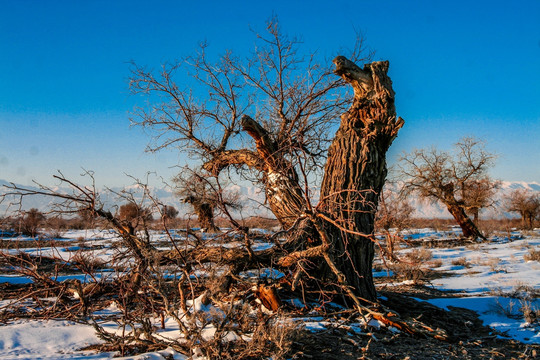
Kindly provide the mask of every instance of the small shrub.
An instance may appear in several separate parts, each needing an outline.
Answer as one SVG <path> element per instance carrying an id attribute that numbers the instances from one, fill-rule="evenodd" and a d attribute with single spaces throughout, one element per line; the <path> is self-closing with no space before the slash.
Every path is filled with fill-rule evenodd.
<path id="1" fill-rule="evenodd" d="M 418 264 L 413 264 L 405 262 L 400 262 L 390 265 L 389 264 L 389 269 L 393 272 L 398 279 L 403 280 L 412 280 L 415 284 L 420 283 L 429 278 L 430 270 L 431 269 L 423 268 Z"/>
<path id="2" fill-rule="evenodd" d="M 536 307 L 528 301 L 521 301 L 521 306 L 520 310 L 523 314 L 523 317 L 526 322 L 530 324 L 535 324 L 540 322 L 540 309 Z"/>
<path id="3" fill-rule="evenodd" d="M 499 314 L 501 314 L 509 318 L 516 319 L 522 319 L 526 321 L 529 325 L 538 324 L 540 320 L 540 309 L 535 306 L 529 301 L 521 300 L 518 305 L 515 301 L 510 300 L 506 306 L 502 305 L 498 300 L 496 303 L 494 311 Z"/>
<path id="4" fill-rule="evenodd" d="M 505 297 L 517 299 L 524 301 L 532 300 L 540 297 L 540 289 L 536 289 L 535 287 L 519 282 L 518 281 L 511 291 L 504 291 L 501 289 L 495 289 L 490 292 L 493 295 L 501 297 Z"/>
<path id="5" fill-rule="evenodd" d="M 70 260 L 76 267 L 80 269 L 83 273 L 90 274 L 100 269 L 107 267 L 107 263 L 103 260 L 91 253 L 82 251 L 78 251 L 80 252 L 75 253 Z"/>
<path id="6" fill-rule="evenodd" d="M 463 257 L 456 259 L 452 260 L 452 265 L 458 266 L 462 266 L 468 268 L 469 268 L 472 266 L 470 262 L 464 257 Z"/>
<path id="7" fill-rule="evenodd" d="M 532 248 L 534 249 L 530 249 L 528 253 L 524 255 L 524 260 L 527 261 L 536 261 L 540 262 L 540 249 L 536 249 Z"/>
<path id="8" fill-rule="evenodd" d="M 501 259 L 499 258 L 491 258 L 487 260 L 486 260 L 485 264 L 491 268 L 489 269 L 493 272 L 502 272 L 506 273 L 508 271 L 499 265 L 501 261 Z"/>
<path id="9" fill-rule="evenodd" d="M 428 267 L 437 267 L 442 265 L 442 261 L 438 259 L 435 261 L 428 263 L 427 262 L 432 259 L 432 254 L 430 250 L 423 248 L 417 248 L 405 254 L 404 259 L 396 263 L 388 264 L 388 269 L 392 271 L 398 279 L 405 280 L 413 280 L 415 283 L 420 282 L 428 278 L 431 271 Z"/>
<path id="10" fill-rule="evenodd" d="M 23 216 L 19 219 L 20 223 L 19 224 L 20 231 L 24 234 L 32 237 L 36 237 L 39 233 L 39 227 L 43 224 L 46 219 L 45 215 L 41 212 L 35 208 L 33 208 L 25 212 L 23 212 Z"/>
<path id="11" fill-rule="evenodd" d="M 443 265 L 443 261 L 440 259 L 436 259 L 429 262 L 429 264 L 430 268 L 434 268 L 441 267 Z"/>
<path id="12" fill-rule="evenodd" d="M 493 310 L 494 313 L 502 315 L 508 317 L 508 318 L 517 319 L 521 317 L 521 314 L 518 307 L 516 302 L 512 300 L 508 301 L 507 305 L 502 304 L 499 300 L 500 299 L 496 299 Z"/>
<path id="13" fill-rule="evenodd" d="M 432 259 L 432 252 L 427 249 L 422 248 L 418 249 L 414 249 L 405 255 L 406 258 L 410 261 L 414 263 L 421 263 Z"/>

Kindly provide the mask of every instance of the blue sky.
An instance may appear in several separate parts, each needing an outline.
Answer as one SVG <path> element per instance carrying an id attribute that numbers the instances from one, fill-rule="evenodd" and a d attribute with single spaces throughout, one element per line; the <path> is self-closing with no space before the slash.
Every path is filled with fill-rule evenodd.
<path id="1" fill-rule="evenodd" d="M 59 169 L 72 178 L 81 173 L 82 168 L 95 171 L 99 186 L 118 186 L 132 183 L 124 174 L 142 177 L 149 170 L 169 180 L 185 159 L 176 150 L 150 154 L 144 152 L 150 136 L 138 128 L 130 128 L 128 114 L 137 101 L 128 94 L 129 60 L 153 67 L 194 52 L 200 41 L 207 40 L 213 51 L 220 52 L 227 48 L 244 55 L 253 48 L 254 38 L 250 28 L 263 29 L 265 21 L 273 14 L 277 15 L 285 32 L 302 37 L 306 47 L 333 58 L 338 48 L 352 45 L 356 31 L 362 31 L 377 60 L 388 59 L 395 90 L 397 111 L 407 122 L 388 154 L 390 163 L 403 151 L 434 145 L 444 150 L 464 136 L 474 135 L 487 141 L 487 149 L 500 155 L 491 175 L 502 180 L 540 182 L 540 5 L 540 1 L 293 1 L 140 1 L 60 1 L 0 0 L 0 179 L 26 184 L 33 180 L 53 185 L 52 175 Z"/>

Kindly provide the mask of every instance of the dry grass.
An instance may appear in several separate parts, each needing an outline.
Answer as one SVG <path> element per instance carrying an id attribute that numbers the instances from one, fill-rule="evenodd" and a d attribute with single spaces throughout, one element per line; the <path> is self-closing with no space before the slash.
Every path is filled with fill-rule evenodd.
<path id="1" fill-rule="evenodd" d="M 483 258 L 477 257 L 471 261 L 471 263 L 476 265 L 489 267 L 492 272 L 507 272 L 507 270 L 501 266 L 500 265 L 500 264 L 502 260 L 499 258 L 495 257 L 491 257 Z"/>
<path id="2" fill-rule="evenodd" d="M 433 256 L 430 250 L 423 248 L 415 248 L 405 254 L 401 261 L 394 263 L 388 264 L 388 268 L 395 273 L 396 277 L 401 280 L 411 280 L 416 283 L 420 283 L 428 279 L 431 272 L 430 267 L 437 267 L 443 265 L 440 260 L 431 261 Z"/>
<path id="3" fill-rule="evenodd" d="M 527 261 L 536 261 L 540 262 L 540 248 L 538 249 L 531 248 L 528 253 L 524 255 L 524 260 Z"/>
<path id="4" fill-rule="evenodd" d="M 521 305 L 520 310 L 523 315 L 524 320 L 528 323 L 531 324 L 539 324 L 540 322 L 540 309 L 532 304 L 531 302 L 527 301 L 521 301 Z"/>
<path id="5" fill-rule="evenodd" d="M 410 263 L 401 262 L 399 263 L 393 264 L 388 267 L 392 270 L 397 278 L 401 280 L 411 280 L 415 283 L 421 283 L 428 278 L 428 275 L 430 271 L 429 269 L 420 267 L 419 265 L 410 264 Z"/>
<path id="6" fill-rule="evenodd" d="M 441 267 L 443 265 L 443 261 L 440 259 L 436 259 L 429 261 L 429 263 L 428 264 L 430 268 L 434 268 Z"/>
<path id="7" fill-rule="evenodd" d="M 533 304 L 529 301 L 525 300 L 521 300 L 517 301 L 510 300 L 507 305 L 503 305 L 497 300 L 494 310 L 495 313 L 501 314 L 509 318 L 516 319 L 522 319 L 530 325 L 540 324 L 540 309 Z"/>
<path id="8" fill-rule="evenodd" d="M 411 262 L 416 263 L 420 263 L 425 262 L 432 259 L 433 256 L 431 251 L 427 249 L 423 248 L 415 248 L 406 254 L 405 257 Z"/>
<path id="9" fill-rule="evenodd" d="M 462 266 L 466 268 L 468 268 L 472 267 L 472 264 L 464 257 L 460 257 L 460 258 L 452 260 L 451 264 L 457 266 Z"/>
<path id="10" fill-rule="evenodd" d="M 508 305 L 504 306 L 497 300 L 495 312 L 502 314 L 510 318 L 519 319 L 524 319 L 529 325 L 540 325 L 540 309 L 532 302 L 540 296 L 540 290 L 526 284 L 518 282 L 511 291 L 507 292 L 500 290 L 491 291 L 491 294 L 500 297 L 504 297 L 514 299 L 509 301 Z"/>

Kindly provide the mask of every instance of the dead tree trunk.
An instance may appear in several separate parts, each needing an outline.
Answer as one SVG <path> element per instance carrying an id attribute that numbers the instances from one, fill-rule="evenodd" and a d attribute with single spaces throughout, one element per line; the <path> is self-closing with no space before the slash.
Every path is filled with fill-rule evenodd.
<path id="1" fill-rule="evenodd" d="M 533 222 L 535 217 L 533 212 L 529 211 L 521 211 L 520 214 L 521 214 L 521 218 L 522 228 L 528 230 L 532 230 L 533 228 Z"/>
<path id="2" fill-rule="evenodd" d="M 341 118 L 341 125 L 330 148 L 321 189 L 321 202 L 314 213 L 310 213 L 295 169 L 284 157 L 268 132 L 249 116 L 243 115 L 242 127 L 255 141 L 256 151 L 246 150 L 221 151 L 203 167 L 214 174 L 229 166 L 247 166 L 264 174 L 266 197 L 272 211 L 285 228 L 291 227 L 301 217 L 307 218 L 298 227 L 295 237 L 296 251 L 277 262 L 288 267 L 303 258 L 324 258 L 323 265 L 312 272 L 314 277 L 324 280 L 336 281 L 349 292 L 351 288 L 356 295 L 369 300 L 376 300 L 376 294 L 371 273 L 374 253 L 373 237 L 374 218 L 379 196 L 387 175 L 386 152 L 403 124 L 403 120 L 396 117 L 392 84 L 387 74 L 389 62 L 377 62 L 367 65 L 362 69 L 344 57 L 334 59 L 336 66 L 335 72 L 354 88 L 354 100 L 352 106 Z"/>
<path id="3" fill-rule="evenodd" d="M 369 300 L 376 300 L 376 293 L 372 276 L 372 265 L 374 254 L 374 245 L 372 236 L 374 228 L 374 219 L 379 197 L 387 175 L 386 160 L 386 152 L 405 121 L 396 117 L 393 88 L 391 81 L 387 74 L 389 64 L 387 61 L 368 64 L 362 69 L 341 55 L 334 60 L 336 67 L 335 73 L 340 76 L 353 87 L 355 96 L 352 106 L 341 118 L 341 124 L 330 147 L 321 189 L 321 208 L 333 222 L 325 222 L 325 229 L 331 244 L 331 256 L 338 270 L 345 276 L 347 284 L 353 287 L 356 295 Z"/>

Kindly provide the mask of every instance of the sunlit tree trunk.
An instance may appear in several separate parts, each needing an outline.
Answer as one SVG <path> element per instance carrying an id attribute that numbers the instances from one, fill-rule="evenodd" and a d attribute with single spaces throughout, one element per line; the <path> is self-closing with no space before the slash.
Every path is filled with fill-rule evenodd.
<path id="1" fill-rule="evenodd" d="M 444 196 L 441 200 L 446 206 L 448 210 L 454 218 L 462 230 L 463 236 L 467 238 L 475 238 L 485 239 L 484 235 L 480 231 L 474 222 L 470 219 L 465 210 L 463 204 L 457 201 L 454 195 L 454 189 L 451 183 L 445 186 L 444 192 Z"/>
<path id="2" fill-rule="evenodd" d="M 369 300 L 376 300 L 376 295 L 372 275 L 372 265 L 374 254 L 373 232 L 375 215 L 379 196 L 387 176 L 386 153 L 404 122 L 401 118 L 397 118 L 394 103 L 394 94 L 391 81 L 387 74 L 389 62 L 375 62 L 367 65 L 362 69 L 343 57 L 339 57 L 335 59 L 336 73 L 344 78 L 354 89 L 355 95 L 353 105 L 341 118 L 341 125 L 329 150 L 321 192 L 322 208 L 335 223 L 326 222 L 325 228 L 333 246 L 332 256 L 338 268 L 359 296 Z"/>
<path id="3" fill-rule="evenodd" d="M 304 211 L 306 201 L 296 171 L 290 162 L 286 160 L 280 152 L 276 144 L 262 126 L 249 116 L 244 115 L 241 122 L 243 131 L 247 132 L 255 141 L 256 151 L 242 150 L 225 152 L 205 164 L 204 168 L 213 173 L 217 173 L 226 167 L 237 164 L 246 165 L 251 168 L 262 172 L 265 185 L 265 191 L 266 199 L 271 210 L 285 229 L 291 227 L 299 216 Z"/>
<path id="4" fill-rule="evenodd" d="M 483 234 L 479 230 L 475 224 L 467 215 L 465 211 L 461 206 L 453 204 L 447 203 L 446 205 L 448 210 L 454 218 L 462 230 L 463 236 L 467 238 L 484 238 Z"/>
<path id="5" fill-rule="evenodd" d="M 392 84 L 387 74 L 389 62 L 375 62 L 367 65 L 362 69 L 344 57 L 338 57 L 333 61 L 336 65 L 335 72 L 354 88 L 354 98 L 352 106 L 341 118 L 341 124 L 330 147 L 321 189 L 321 203 L 318 207 L 322 212 L 317 215 L 315 223 L 307 221 L 303 222 L 297 234 L 304 239 L 304 249 L 323 244 L 321 248 L 308 250 L 327 260 L 312 273 L 319 279 L 333 281 L 337 276 L 340 284 L 352 287 L 357 296 L 374 301 L 376 296 L 372 275 L 372 265 L 374 253 L 373 237 L 374 219 L 379 197 L 387 175 L 386 152 L 403 124 L 403 120 L 396 117 Z M 242 120 L 242 128 L 255 140 L 256 152 L 242 150 L 224 152 L 204 165 L 206 170 L 217 173 L 223 168 L 235 164 L 242 164 L 261 171 L 264 175 L 266 197 L 271 210 L 285 228 L 289 228 L 302 216 L 306 216 L 307 204 L 294 167 L 281 155 L 278 147 L 264 128 L 247 115 Z"/>

